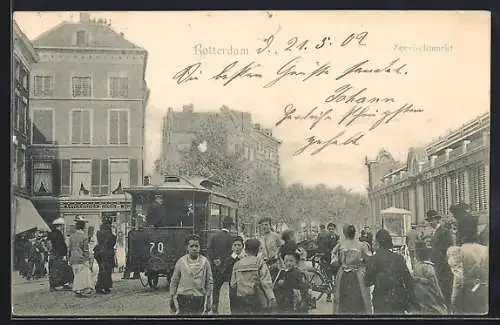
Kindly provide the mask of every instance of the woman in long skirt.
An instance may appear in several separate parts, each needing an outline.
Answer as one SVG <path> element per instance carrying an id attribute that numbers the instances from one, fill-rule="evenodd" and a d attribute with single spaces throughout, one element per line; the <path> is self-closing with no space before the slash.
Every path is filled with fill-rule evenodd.
<path id="1" fill-rule="evenodd" d="M 345 238 L 334 249 L 332 253 L 332 263 L 339 263 L 340 267 L 336 277 L 334 292 L 334 314 L 371 314 L 372 310 L 371 308 L 369 287 L 364 286 L 365 262 L 369 255 L 365 248 L 355 237 L 356 231 L 354 225 L 348 225 L 343 228 Z"/>
<path id="2" fill-rule="evenodd" d="M 112 286 L 112 274 L 115 264 L 115 254 L 114 247 L 116 243 L 116 236 L 112 233 L 111 226 L 108 222 L 103 222 L 100 229 L 97 233 L 97 243 L 95 254 L 95 258 L 98 263 L 99 271 L 95 288 L 97 293 L 103 293 L 105 294 L 110 293 Z"/>
<path id="3" fill-rule="evenodd" d="M 73 290 L 78 297 L 89 297 L 92 293 L 92 283 L 89 260 L 89 245 L 88 236 L 84 231 L 86 223 L 85 219 L 77 216 L 75 219 L 76 227 L 76 231 L 71 236 L 69 240 L 69 257 L 70 265 L 72 266 L 74 275 Z"/>

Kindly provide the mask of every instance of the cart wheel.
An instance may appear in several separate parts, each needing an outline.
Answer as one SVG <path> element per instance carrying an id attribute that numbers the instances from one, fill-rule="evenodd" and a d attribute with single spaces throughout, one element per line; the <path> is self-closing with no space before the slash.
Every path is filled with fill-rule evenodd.
<path id="1" fill-rule="evenodd" d="M 322 274 L 316 271 L 314 272 L 305 272 L 306 277 L 306 281 L 307 281 L 312 291 L 313 291 L 312 296 L 316 301 L 319 301 L 323 296 L 323 295 L 332 291 L 329 284 L 328 283 Z"/>
<path id="2" fill-rule="evenodd" d="M 159 276 L 158 275 L 154 275 L 150 276 L 148 274 L 148 284 L 150 288 L 154 289 L 158 289 Z"/>
<path id="3" fill-rule="evenodd" d="M 148 285 L 148 275 L 147 277 L 146 272 L 140 272 L 139 275 L 139 279 L 143 287 L 147 287 Z"/>

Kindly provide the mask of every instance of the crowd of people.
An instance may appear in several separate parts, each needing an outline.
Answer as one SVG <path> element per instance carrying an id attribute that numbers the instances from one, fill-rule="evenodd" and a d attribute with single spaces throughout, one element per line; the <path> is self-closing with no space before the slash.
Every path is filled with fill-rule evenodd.
<path id="1" fill-rule="evenodd" d="M 391 234 L 385 229 L 378 230 L 374 236 L 366 226 L 358 236 L 354 225 L 345 225 L 342 229 L 343 239 L 338 233 L 337 226 L 333 223 L 321 227 L 315 243 L 326 275 L 332 280 L 335 289 L 327 294 L 327 302 L 333 302 L 332 314 L 416 314 L 420 315 L 483 314 L 488 312 L 488 258 L 487 227 L 482 233 L 478 233 L 478 220 L 469 212 L 467 204 L 460 204 L 450 207 L 453 218 L 443 217 L 433 210 L 427 212 L 426 221 L 433 229 L 432 234 L 419 233 L 414 223 L 405 243 L 409 253 L 409 263 L 402 254 L 393 250 L 394 246 Z M 272 314 L 276 313 L 295 314 L 306 314 L 317 305 L 306 275 L 315 269 L 307 262 L 308 252 L 297 241 L 295 231 L 288 229 L 279 234 L 273 231 L 271 217 L 259 220 L 261 234 L 259 238 L 245 239 L 232 231 L 235 225 L 231 217 L 225 217 L 222 229 L 209 239 L 206 257 L 200 254 L 201 243 L 199 235 L 192 235 L 185 241 L 187 253 L 176 262 L 169 284 L 169 294 L 172 311 L 177 314 Z M 36 265 L 41 266 L 48 257 L 50 291 L 71 290 L 79 297 L 89 297 L 94 294 L 109 294 L 113 285 L 111 275 L 116 265 L 115 250 L 116 238 L 109 220 L 103 220 L 94 240 L 90 232 L 85 232 L 87 221 L 78 216 L 75 220 L 76 231 L 72 233 L 67 244 L 63 235 L 64 223 L 63 218 L 53 221 L 53 231 L 45 237 L 39 234 L 30 239 L 31 247 L 39 253 Z M 97 279 L 92 279 L 91 270 L 98 267 Z"/>

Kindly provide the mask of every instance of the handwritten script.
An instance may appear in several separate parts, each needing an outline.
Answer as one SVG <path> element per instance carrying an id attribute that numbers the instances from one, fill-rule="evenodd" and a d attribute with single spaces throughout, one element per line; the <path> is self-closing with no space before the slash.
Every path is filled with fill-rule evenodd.
<path id="1" fill-rule="evenodd" d="M 360 86 L 368 75 L 383 82 L 383 78 L 389 78 L 403 82 L 411 71 L 407 62 L 398 56 L 374 59 L 367 57 L 349 59 L 348 64 L 339 64 L 335 52 L 343 49 L 364 48 L 369 47 L 370 35 L 368 31 L 354 31 L 343 35 L 325 34 L 305 38 L 293 35 L 285 35 L 280 25 L 276 31 L 257 40 L 258 44 L 251 59 L 240 57 L 219 66 L 202 62 L 189 63 L 173 74 L 172 78 L 178 86 L 194 83 L 213 82 L 227 88 L 238 83 L 243 85 L 254 84 L 264 89 L 276 88 L 285 81 L 301 83 L 308 83 L 314 80 L 331 86 L 332 92 L 315 105 L 300 107 L 291 102 L 285 103 L 280 117 L 275 123 L 275 127 L 286 127 L 292 121 L 304 122 L 309 132 L 313 132 L 321 125 L 327 124 L 332 134 L 327 137 L 310 134 L 306 137 L 303 145 L 294 152 L 294 157 L 307 152 L 311 155 L 316 155 L 328 147 L 343 146 L 356 146 L 370 133 L 385 125 L 396 123 L 407 115 L 424 112 L 423 108 L 388 94 L 378 94 L 367 87 Z M 316 58 L 322 50 L 322 59 Z M 269 56 L 277 56 L 270 61 Z"/>

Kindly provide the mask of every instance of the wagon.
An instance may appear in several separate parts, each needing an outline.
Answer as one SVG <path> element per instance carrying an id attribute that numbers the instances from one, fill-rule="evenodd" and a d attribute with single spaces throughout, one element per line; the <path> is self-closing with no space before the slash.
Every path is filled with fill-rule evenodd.
<path id="1" fill-rule="evenodd" d="M 394 249 L 393 247 L 393 251 L 400 254 L 404 257 L 409 270 L 411 271 L 412 269 L 411 261 L 407 245 L 407 235 L 411 227 L 411 211 L 394 207 L 390 207 L 390 208 L 380 211 L 382 222 L 382 228 L 387 230 L 390 234 L 392 238 Z"/>
<path id="2" fill-rule="evenodd" d="M 176 262 L 182 256 L 186 254 L 185 241 L 191 235 L 196 234 L 200 236 L 201 254 L 206 255 L 207 246 L 210 239 L 221 227 L 222 220 L 227 216 L 232 217 L 238 226 L 238 202 L 217 190 L 221 186 L 213 181 L 203 177 L 157 176 L 145 180 L 145 184 L 123 189 L 132 196 L 132 220 L 138 222 L 141 216 L 147 215 L 150 206 L 154 200 L 154 196 L 160 194 L 163 198 L 163 205 L 167 226 L 163 227 L 144 226 L 130 232 L 127 263 L 127 269 L 132 270 L 139 270 L 141 283 L 145 287 L 158 288 L 159 277 L 165 277 L 169 283 Z"/>

